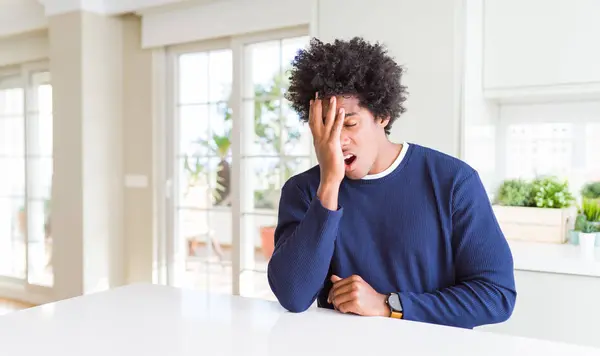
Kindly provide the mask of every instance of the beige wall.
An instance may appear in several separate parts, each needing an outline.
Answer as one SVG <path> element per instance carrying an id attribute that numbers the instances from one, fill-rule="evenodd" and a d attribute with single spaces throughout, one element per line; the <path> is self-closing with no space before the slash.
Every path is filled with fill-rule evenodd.
<path id="1" fill-rule="evenodd" d="M 123 211 L 123 161 L 122 157 L 123 73 L 122 20 L 89 13 L 70 13 L 49 18 L 50 61 L 54 98 L 54 151 L 53 210 L 52 219 L 54 243 L 55 291 L 58 299 L 74 296 L 123 284 L 125 280 L 124 266 Z"/>
<path id="2" fill-rule="evenodd" d="M 46 30 L 42 30 L 4 38 L 0 38 L 0 67 L 47 59 L 49 55 L 49 49 L 48 34 Z"/>
<path id="3" fill-rule="evenodd" d="M 148 176 L 148 186 L 139 188 L 126 188 L 124 196 L 124 235 L 126 243 L 126 274 L 128 282 L 148 282 L 152 280 L 154 222 L 153 171 L 156 160 L 153 156 L 153 136 L 152 87 L 153 83 L 152 64 L 152 50 L 141 50 L 141 20 L 134 16 L 125 16 L 123 20 L 123 95 L 124 100 L 123 113 L 123 152 L 124 174 Z"/>

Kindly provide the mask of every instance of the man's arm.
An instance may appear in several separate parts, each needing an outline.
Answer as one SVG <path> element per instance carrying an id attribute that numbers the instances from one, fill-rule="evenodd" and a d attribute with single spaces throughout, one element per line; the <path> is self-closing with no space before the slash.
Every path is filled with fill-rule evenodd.
<path id="1" fill-rule="evenodd" d="M 339 186 L 321 186 L 316 196 L 311 202 L 292 179 L 286 183 L 282 189 L 279 212 L 278 225 L 275 232 L 275 249 L 268 266 L 268 281 L 273 292 L 283 307 L 292 312 L 303 312 L 314 302 L 326 279 L 333 254 L 335 241 L 343 212 L 337 202 Z"/>
<path id="2" fill-rule="evenodd" d="M 455 262 L 456 281 L 454 286 L 429 293 L 399 292 L 405 319 L 468 328 L 502 322 L 508 319 L 512 313 L 516 299 L 516 294 L 512 256 L 507 242 L 498 224 L 483 186 L 477 173 L 474 172 L 459 184 L 453 195 L 452 240 Z"/>

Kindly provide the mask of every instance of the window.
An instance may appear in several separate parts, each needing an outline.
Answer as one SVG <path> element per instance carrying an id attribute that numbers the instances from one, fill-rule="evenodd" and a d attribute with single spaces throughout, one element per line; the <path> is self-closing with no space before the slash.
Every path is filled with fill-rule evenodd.
<path id="1" fill-rule="evenodd" d="M 288 85 L 288 68 L 297 51 L 308 44 L 308 37 L 294 31 L 256 38 L 233 38 L 227 41 L 182 46 L 170 49 L 173 97 L 169 134 L 169 163 L 168 182 L 173 182 L 167 211 L 168 219 L 167 225 L 172 237 L 167 242 L 169 258 L 174 258 L 169 276 L 169 284 L 209 290 L 218 293 L 236 293 L 272 299 L 265 272 L 273 247 L 273 237 L 281 186 L 285 180 L 311 166 L 311 143 L 307 125 L 303 125 L 284 98 Z M 233 153 L 233 147 L 239 148 L 239 156 Z M 241 131 L 239 135 L 232 134 L 236 128 Z M 233 70 L 237 64 L 241 70 Z"/>
<path id="2" fill-rule="evenodd" d="M 308 37 L 297 37 L 247 44 L 244 48 L 244 82 L 242 96 L 242 118 L 246 128 L 253 128 L 242 133 L 242 174 L 244 178 L 241 182 L 241 243 L 247 248 L 258 251 L 242 265 L 241 271 L 250 281 L 242 285 L 241 295 L 266 298 L 273 298 L 265 276 L 268 260 L 273 250 L 273 242 L 281 185 L 292 176 L 311 167 L 310 148 L 310 136 L 306 125 L 301 125 L 298 117 L 283 96 L 288 88 L 289 66 L 298 50 L 308 44 Z"/>
<path id="3" fill-rule="evenodd" d="M 527 103 L 498 105 L 498 118 L 486 123 L 485 134 L 473 124 L 466 127 L 467 147 L 465 159 L 483 173 L 483 179 L 489 194 L 493 197 L 499 184 L 505 179 L 518 178 L 529 180 L 539 176 L 551 175 L 568 180 L 571 191 L 577 198 L 584 183 L 600 180 L 600 166 L 597 162 L 596 153 L 599 149 L 597 138 L 600 133 L 600 101 L 582 101 L 578 102 L 556 102 L 549 104 Z"/>
<path id="4" fill-rule="evenodd" d="M 177 175 L 175 215 L 177 220 L 176 229 L 176 237 L 183 253 L 181 263 L 187 272 L 181 280 L 182 285 L 206 289 L 217 292 L 229 292 L 231 288 L 231 252 L 223 249 L 223 245 L 231 244 L 231 116 L 230 99 L 232 84 L 232 52 L 229 48 L 218 50 L 184 53 L 177 56 L 178 83 L 176 112 L 177 142 L 176 149 Z"/>
<path id="5" fill-rule="evenodd" d="M 527 124 L 513 124 L 508 126 L 506 164 L 508 177 L 518 177 L 531 180 L 537 176 L 550 175 L 555 175 L 565 178 L 569 177 L 572 172 L 573 143 L 574 139 L 573 124 L 567 123 L 531 123 Z"/>
<path id="6" fill-rule="evenodd" d="M 0 75 L 0 169 L 3 173 L 0 177 L 0 276 L 20 280 L 25 280 L 30 284 L 46 286 L 53 286 L 51 255 L 52 237 L 50 223 L 50 203 L 53 166 L 52 149 L 52 91 L 48 72 L 31 68 L 22 68 L 4 76 Z"/>

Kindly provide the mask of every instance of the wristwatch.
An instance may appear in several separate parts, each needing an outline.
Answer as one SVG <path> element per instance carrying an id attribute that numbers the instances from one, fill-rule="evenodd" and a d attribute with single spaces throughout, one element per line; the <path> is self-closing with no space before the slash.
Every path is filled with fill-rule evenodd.
<path id="1" fill-rule="evenodd" d="M 387 296 L 386 301 L 386 303 L 389 307 L 391 312 L 389 317 L 393 318 L 402 319 L 403 317 L 403 310 L 401 302 L 398 294 L 396 293 L 391 293 Z"/>

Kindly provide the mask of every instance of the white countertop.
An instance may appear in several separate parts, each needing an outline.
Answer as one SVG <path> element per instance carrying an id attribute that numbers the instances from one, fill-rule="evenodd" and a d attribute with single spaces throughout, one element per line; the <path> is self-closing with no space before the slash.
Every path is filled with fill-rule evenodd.
<path id="1" fill-rule="evenodd" d="M 0 317 L 0 354 L 14 356 L 110 356 L 118 355 L 169 356 L 227 355 L 379 355 L 397 353 L 404 355 L 493 355 L 501 356 L 522 355 L 599 355 L 600 350 L 539 340 L 383 318 L 370 318 L 340 314 L 334 311 L 315 309 L 299 314 L 286 313 L 277 303 L 224 295 L 212 295 L 199 291 L 184 290 L 154 285 L 134 285 L 105 292 L 72 299 L 17 312 Z"/>
<path id="2" fill-rule="evenodd" d="M 596 277 L 600 277 L 600 248 L 596 248 L 594 255 L 588 256 L 582 253 L 579 245 L 563 244 L 555 244 L 528 242 L 509 240 L 509 244 L 513 255 L 515 269 L 529 271 L 566 274 Z"/>

